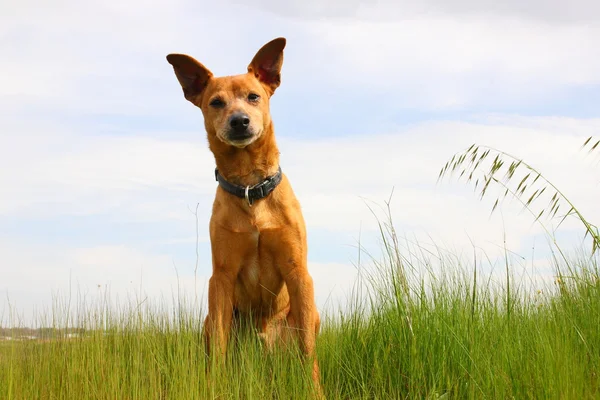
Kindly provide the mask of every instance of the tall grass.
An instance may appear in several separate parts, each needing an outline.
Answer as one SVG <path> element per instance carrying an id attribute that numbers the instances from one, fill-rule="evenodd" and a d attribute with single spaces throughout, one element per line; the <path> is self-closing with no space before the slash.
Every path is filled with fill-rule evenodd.
<path id="1" fill-rule="evenodd" d="M 388 250 L 364 278 L 365 292 L 356 291 L 350 306 L 338 315 L 325 320 L 318 341 L 318 352 L 325 395 L 330 399 L 433 399 L 442 398 L 591 399 L 600 397 L 600 283 L 598 257 L 563 265 L 562 269 L 570 268 L 571 279 L 554 283 L 541 293 L 531 296 L 507 292 L 505 286 L 490 280 L 475 261 L 468 265 L 443 251 L 435 255 L 442 273 L 411 274 L 428 269 L 432 262 L 426 257 L 407 259 L 390 224 L 382 224 L 382 234 Z M 205 356 L 200 331 L 201 315 L 185 312 L 185 305 L 173 316 L 157 307 L 145 306 L 115 311 L 107 307 L 80 317 L 77 324 L 87 331 L 83 336 L 69 339 L 58 337 L 46 340 L 0 342 L 0 399 L 302 399 L 311 397 L 310 374 L 303 369 L 298 352 L 294 349 L 267 354 L 251 330 L 243 330 L 231 346 L 225 366 L 215 365 L 206 372 L 208 360 Z"/>
<path id="2" fill-rule="evenodd" d="M 524 160 L 506 152 L 487 146 L 473 144 L 463 152 L 454 155 L 443 167 L 439 172 L 438 181 L 443 177 L 457 174 L 468 183 L 473 183 L 474 190 L 479 192 L 480 199 L 484 198 L 493 184 L 502 189 L 501 193 L 496 198 L 492 208 L 492 213 L 508 196 L 516 199 L 530 212 L 537 222 L 543 227 L 550 238 L 554 237 L 553 232 L 559 228 L 566 218 L 573 217 L 584 226 L 586 237 L 590 236 L 592 243 L 592 254 L 600 249 L 600 232 L 597 226 L 591 223 L 567 196 L 567 195 L 544 176 L 541 171 Z M 590 137 L 582 144 L 582 149 L 586 148 L 589 153 L 600 150 L 600 140 Z M 555 228 L 550 231 L 542 221 L 542 217 L 552 219 L 558 216 L 560 220 Z M 539 204 L 544 201 L 548 201 L 545 206 Z"/>
<path id="3" fill-rule="evenodd" d="M 360 277 L 346 309 L 324 319 L 317 345 L 324 394 L 332 399 L 600 399 L 600 260 L 598 255 L 563 256 L 554 260 L 556 270 L 565 272 L 533 295 L 522 289 L 528 279 L 515 275 L 515 261 L 506 255 L 502 279 L 499 283 L 476 252 L 470 261 L 444 250 L 424 251 L 422 246 L 399 240 L 388 212 L 379 222 L 382 256 L 361 261 Z M 181 300 L 179 306 L 171 312 L 147 302 L 114 309 L 103 304 L 85 307 L 72 322 L 86 332 L 75 338 L 58 336 L 45 340 L 0 342 L 0 399 L 311 399 L 310 372 L 303 368 L 297 348 L 280 349 L 268 354 L 250 328 L 242 329 L 232 342 L 225 365 L 218 365 L 205 356 L 201 333 L 202 314 L 192 311 L 191 303 Z M 58 307 L 48 321 L 69 321 L 66 309 Z M 57 322 L 58 329 L 65 325 Z"/>

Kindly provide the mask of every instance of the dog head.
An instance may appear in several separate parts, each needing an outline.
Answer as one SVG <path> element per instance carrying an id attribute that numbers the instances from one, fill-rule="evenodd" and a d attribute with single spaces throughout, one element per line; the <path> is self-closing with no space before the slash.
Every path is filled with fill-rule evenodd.
<path id="1" fill-rule="evenodd" d="M 168 54 L 167 61 L 173 66 L 175 74 L 183 90 L 184 97 L 202 110 L 209 141 L 218 140 L 228 145 L 240 148 L 244 148 L 259 139 L 270 124 L 269 100 L 280 84 L 280 74 L 283 61 L 283 52 L 286 42 L 285 38 L 277 38 L 264 45 L 256 54 L 248 66 L 246 74 L 222 77 L 215 77 L 210 70 L 190 56 L 182 54 Z"/>

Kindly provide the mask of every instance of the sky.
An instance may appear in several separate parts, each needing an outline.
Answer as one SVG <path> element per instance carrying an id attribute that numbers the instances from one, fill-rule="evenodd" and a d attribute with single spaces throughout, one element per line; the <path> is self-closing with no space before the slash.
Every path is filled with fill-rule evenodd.
<path id="1" fill-rule="evenodd" d="M 391 1 L 252 1 L 123 1 L 117 2 L 24 0 L 0 5 L 0 324 L 34 324 L 58 299 L 72 296 L 89 301 L 102 297 L 168 299 L 177 292 L 203 299 L 211 268 L 207 225 L 215 192 L 214 159 L 208 149 L 201 111 L 185 100 L 166 55 L 170 53 L 189 53 L 218 75 L 242 74 L 258 48 L 279 35 L 287 38 L 281 84 L 270 103 L 282 164 L 302 205 L 309 237 L 309 270 L 314 280 L 319 309 L 345 301 L 357 276 L 358 243 L 376 255 L 379 248 L 377 222 L 370 209 L 380 210 L 388 199 L 395 228 L 401 236 L 428 248 L 445 247 L 459 254 L 471 254 L 474 248 L 492 258 L 503 255 L 505 245 L 541 282 L 553 279 L 543 229 L 514 202 L 507 202 L 490 216 L 493 198 L 480 201 L 472 188 L 454 179 L 437 183 L 438 172 L 449 158 L 474 143 L 496 147 L 528 161 L 560 188 L 592 222 L 600 220 L 600 166 L 597 158 L 579 149 L 586 137 L 600 134 L 600 46 L 600 4 L 594 0 L 506 2 L 461 0 Z M 561 228 L 559 239 L 570 247 L 580 245 L 583 236 L 580 224 L 569 218 Z"/>

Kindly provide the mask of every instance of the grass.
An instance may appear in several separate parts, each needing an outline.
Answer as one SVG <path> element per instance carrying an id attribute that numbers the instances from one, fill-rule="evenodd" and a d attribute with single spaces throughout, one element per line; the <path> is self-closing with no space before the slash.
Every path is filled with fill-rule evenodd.
<path id="1" fill-rule="evenodd" d="M 317 344 L 324 394 L 330 399 L 600 399 L 600 260 L 597 253 L 569 256 L 562 252 L 553 260 L 557 279 L 536 293 L 526 289 L 531 281 L 514 273 L 517 266 L 507 251 L 503 260 L 502 282 L 497 282 L 488 267 L 495 264 L 475 258 L 468 261 L 439 249 L 431 253 L 419 246 L 402 244 L 389 219 L 380 223 L 383 256 L 369 259 L 370 268 L 361 269 L 361 282 L 355 289 L 346 308 L 324 320 Z M 42 340 L 0 342 L 0 399 L 311 399 L 310 372 L 303 369 L 297 349 L 279 349 L 273 354 L 266 354 L 260 342 L 249 328 L 232 342 L 225 366 L 216 365 L 205 357 L 200 331 L 203 314 L 196 312 L 182 300 L 176 310 L 169 312 L 144 302 L 114 309 L 103 304 L 87 307 L 68 325 L 69 313 L 59 306 L 49 317 L 57 328 L 67 325 L 83 328 L 85 334 L 68 339 L 59 335 Z M 589 223 L 586 228 L 596 244 L 597 228 Z M 494 178 L 497 168 L 485 179 L 508 186 L 508 182 Z"/>
<path id="2" fill-rule="evenodd" d="M 475 191 L 479 191 L 480 199 L 485 197 L 492 184 L 501 189 L 501 193 L 497 196 L 492 208 L 492 213 L 497 209 L 498 205 L 508 197 L 516 199 L 522 204 L 523 208 L 530 212 L 535 219 L 543 227 L 550 238 L 554 238 L 554 233 L 568 217 L 573 217 L 583 225 L 586 235 L 592 239 L 592 254 L 600 249 L 600 232 L 597 226 L 591 223 L 565 194 L 544 176 L 541 171 L 525 161 L 513 155 L 491 147 L 473 144 L 462 153 L 455 154 L 444 166 L 440 171 L 438 181 L 445 176 L 457 174 L 468 183 L 473 183 Z M 582 149 L 587 149 L 589 153 L 600 151 L 600 140 L 590 137 L 582 144 Z M 555 228 L 550 230 L 540 221 L 542 217 L 553 219 L 558 216 L 560 220 Z M 546 206 L 539 205 L 543 201 L 548 201 Z M 558 252 L 562 250 L 557 246 Z M 561 209 L 565 214 L 560 214 Z"/>
<path id="3" fill-rule="evenodd" d="M 318 350 L 324 391 L 328 399 L 554 399 L 591 399 L 600 397 L 600 282 L 598 256 L 562 266 L 563 280 L 531 297 L 523 290 L 506 291 L 506 285 L 496 283 L 479 270 L 475 261 L 466 267 L 455 257 L 439 252 L 439 270 L 419 276 L 410 272 L 429 268 L 430 260 L 424 256 L 408 260 L 400 255 L 394 231 L 387 224 L 381 226 L 388 252 L 364 278 L 363 294 L 358 287 L 347 308 L 324 322 L 318 342 Z M 310 374 L 303 369 L 296 349 L 282 350 L 267 356 L 252 331 L 244 331 L 232 345 L 225 367 L 214 366 L 206 378 L 205 367 L 210 362 L 204 355 L 200 333 L 201 315 L 188 312 L 183 307 L 170 314 L 159 308 L 138 306 L 116 312 L 104 307 L 80 316 L 77 325 L 85 329 L 86 334 L 70 339 L 57 337 L 46 340 L 0 342 L 0 399 L 310 399 Z M 513 289 L 520 287 L 519 279 L 509 274 Z"/>

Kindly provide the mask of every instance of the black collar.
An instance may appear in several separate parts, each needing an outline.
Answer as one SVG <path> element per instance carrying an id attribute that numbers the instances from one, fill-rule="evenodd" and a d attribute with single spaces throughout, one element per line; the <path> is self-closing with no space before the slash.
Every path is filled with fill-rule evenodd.
<path id="1" fill-rule="evenodd" d="M 221 187 L 226 191 L 240 198 L 247 200 L 249 206 L 252 206 L 254 201 L 267 197 L 276 187 L 282 181 L 282 174 L 281 167 L 279 167 L 275 175 L 268 177 L 264 180 L 253 186 L 242 186 L 230 183 L 223 176 L 219 174 L 218 169 L 215 169 L 215 177 Z"/>

